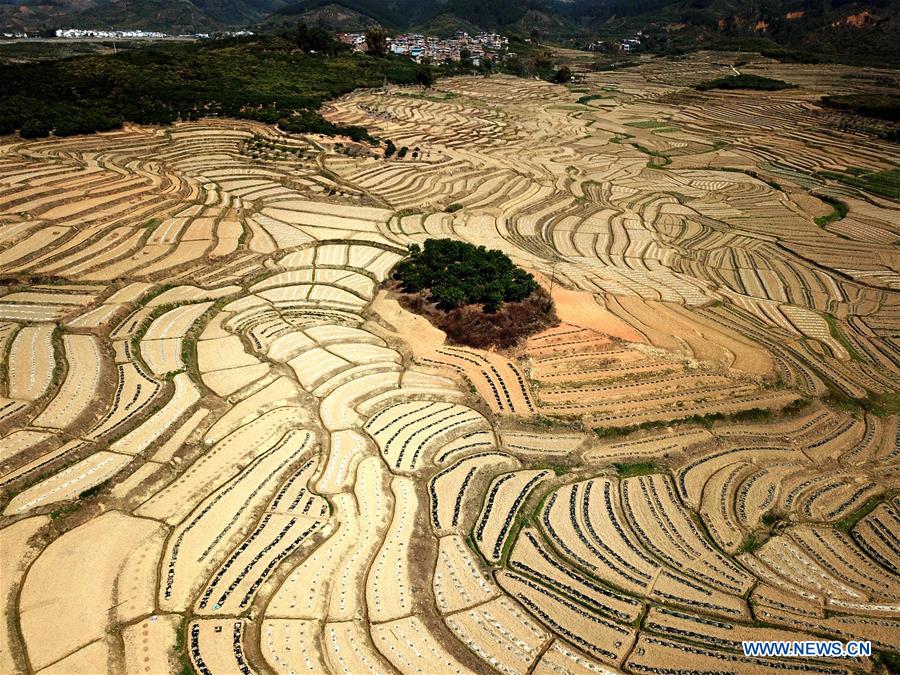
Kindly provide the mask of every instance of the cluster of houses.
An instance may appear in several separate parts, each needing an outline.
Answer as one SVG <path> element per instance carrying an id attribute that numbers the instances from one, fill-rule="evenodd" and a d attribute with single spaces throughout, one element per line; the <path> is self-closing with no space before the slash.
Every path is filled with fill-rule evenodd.
<path id="1" fill-rule="evenodd" d="M 632 53 L 640 50 L 642 43 L 641 41 L 642 35 L 641 31 L 633 38 L 628 38 L 618 41 L 607 41 L 599 40 L 589 44 L 586 49 L 589 51 L 593 51 L 609 53 Z"/>
<path id="2" fill-rule="evenodd" d="M 57 29 L 54 35 L 58 38 L 74 39 L 93 38 L 129 39 L 152 38 L 164 38 L 169 36 L 165 33 L 156 31 L 132 30 L 109 30 L 87 29 L 68 28 L 66 29 Z"/>
<path id="3" fill-rule="evenodd" d="M 467 32 L 457 31 L 452 38 L 442 38 L 417 34 L 402 34 L 389 39 L 389 50 L 395 54 L 405 55 L 418 62 L 425 60 L 440 62 L 448 60 L 458 61 L 465 52 L 469 57 L 475 65 L 479 65 L 481 60 L 492 53 L 501 53 L 508 48 L 508 38 L 499 34 L 483 32 L 470 36 Z M 337 36 L 341 41 L 352 46 L 357 52 L 366 50 L 365 33 L 344 33 Z"/>

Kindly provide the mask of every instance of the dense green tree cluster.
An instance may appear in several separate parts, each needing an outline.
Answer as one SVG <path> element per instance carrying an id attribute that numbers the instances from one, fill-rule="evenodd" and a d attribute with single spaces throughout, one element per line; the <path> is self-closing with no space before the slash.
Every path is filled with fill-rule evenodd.
<path id="1" fill-rule="evenodd" d="M 331 55 L 333 56 L 340 52 L 345 52 L 350 50 L 350 46 L 340 42 L 334 38 L 332 34 L 320 27 L 315 26 L 311 27 L 301 21 L 298 25 L 295 38 L 298 47 L 307 53 L 319 53 Z"/>
<path id="2" fill-rule="evenodd" d="M 358 126 L 342 126 L 333 124 L 321 116 L 317 111 L 303 109 L 294 112 L 288 116 L 277 118 L 278 127 L 285 131 L 293 133 L 309 133 L 333 136 L 338 135 L 346 136 L 357 142 L 366 141 L 371 142 L 375 141 L 364 127 Z M 272 122 L 271 118 L 264 121 Z"/>
<path id="3" fill-rule="evenodd" d="M 405 291 L 413 293 L 427 290 L 438 304 L 446 309 L 472 304 L 482 304 L 486 312 L 494 312 L 505 302 L 519 302 L 531 295 L 538 287 L 532 275 L 514 265 L 510 258 L 500 251 L 449 239 L 430 239 L 425 241 L 424 248 L 414 245 L 410 246 L 410 257 L 399 264 L 395 271 L 395 276 L 403 285 Z"/>
<path id="4" fill-rule="evenodd" d="M 696 89 L 703 91 L 714 89 L 733 90 L 761 90 L 770 91 L 781 90 L 796 87 L 784 81 L 750 74 L 740 74 L 702 82 L 696 85 Z"/>
<path id="5" fill-rule="evenodd" d="M 283 122 L 290 130 L 365 137 L 359 129 L 332 126 L 313 111 L 323 102 L 361 87 L 379 87 L 384 80 L 413 85 L 420 67 L 411 61 L 400 57 L 377 58 L 344 52 L 332 47 L 332 40 L 315 29 L 298 29 L 297 34 L 259 36 L 194 43 L 170 43 L 109 55 L 91 55 L 55 61 L 7 65 L 0 69 L 0 135 L 16 130 L 29 137 L 86 133 L 116 128 L 124 122 L 163 124 L 210 115 L 255 119 L 270 123 Z"/>
<path id="6" fill-rule="evenodd" d="M 900 94 L 850 94 L 845 95 L 825 96 L 820 100 L 824 105 L 845 112 L 859 114 L 874 118 L 900 122 Z"/>

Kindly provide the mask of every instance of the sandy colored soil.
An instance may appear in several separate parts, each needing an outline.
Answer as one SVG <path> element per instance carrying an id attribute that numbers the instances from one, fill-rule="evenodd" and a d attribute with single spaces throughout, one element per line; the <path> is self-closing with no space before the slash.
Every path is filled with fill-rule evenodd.
<path id="1" fill-rule="evenodd" d="M 377 294 L 370 308 L 386 325 L 382 328 L 406 343 L 416 356 L 428 354 L 432 350 L 444 344 L 445 338 L 443 332 L 433 326 L 423 317 L 414 314 L 402 308 L 396 300 L 389 298 L 386 292 L 382 291 Z"/>
<path id="2" fill-rule="evenodd" d="M 33 537 L 49 522 L 49 517 L 39 516 L 20 521 L 0 531 L 0 561 L 4 573 L 0 577 L 0 599 L 3 603 L 5 615 L 10 615 L 16 611 L 16 592 L 21 585 L 22 579 L 29 565 L 36 557 L 40 549 L 29 545 L 29 540 Z M 23 663 L 19 640 L 20 636 L 11 630 L 9 625 L 0 634 L 0 668 L 4 672 L 14 672 L 20 668 L 19 664 Z"/>
<path id="3" fill-rule="evenodd" d="M 431 91 L 365 90 L 332 102 L 323 112 L 338 124 L 359 124 L 420 154 L 387 160 L 354 156 L 336 139 L 288 137 L 261 123 L 216 119 L 86 137 L 5 142 L 0 148 L 0 588 L 0 672 L 66 673 L 262 672 L 607 673 L 664 667 L 745 672 L 875 670 L 874 661 L 744 659 L 740 639 L 870 638 L 878 650 L 898 651 L 898 415 L 891 409 L 900 381 L 896 202 L 823 175 L 844 166 L 856 174 L 889 170 L 893 146 L 874 137 L 840 132 L 845 120 L 812 104 L 824 93 L 866 91 L 889 72 L 780 64 L 746 55 L 745 70 L 796 82 L 799 88 L 764 94 L 695 92 L 693 83 L 728 73 L 729 55 L 717 52 L 600 73 L 577 67 L 591 101 L 564 86 L 507 77 L 446 79 Z M 499 249 L 550 286 L 561 323 L 505 350 L 463 349 L 379 290 L 409 246 L 440 235 Z M 839 195 L 851 208 L 846 218 L 820 227 L 812 219 L 829 211 L 813 193 Z M 303 148 L 315 161 L 277 158 L 281 145 Z M 249 145 L 272 148 L 266 158 L 248 155 Z"/>
<path id="4" fill-rule="evenodd" d="M 110 611 L 120 621 L 127 622 L 153 609 L 151 565 L 141 565 L 141 560 L 159 556 L 163 531 L 158 523 L 134 518 L 118 512 L 109 512 L 70 532 L 53 543 L 30 568 L 23 582 L 18 609 L 24 638 L 32 665 L 37 669 L 53 664 L 81 647 L 94 642 L 103 643 Z M 69 627 L 64 631 L 47 631 L 46 627 L 60 621 Z"/>
<path id="5" fill-rule="evenodd" d="M 567 289 L 560 286 L 553 286 L 552 295 L 557 314 L 562 322 L 573 325 L 594 330 L 600 333 L 632 342 L 644 342 L 645 338 L 640 332 L 620 319 L 600 304 L 599 300 L 595 295 L 582 291 Z M 544 288 L 550 289 L 550 279 L 538 272 L 535 276 Z"/>

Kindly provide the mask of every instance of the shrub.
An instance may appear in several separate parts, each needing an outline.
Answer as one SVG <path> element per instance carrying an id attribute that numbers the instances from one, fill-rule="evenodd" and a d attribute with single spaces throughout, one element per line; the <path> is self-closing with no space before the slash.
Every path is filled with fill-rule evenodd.
<path id="1" fill-rule="evenodd" d="M 563 66 L 556 71 L 553 78 L 556 83 L 566 83 L 572 80 L 572 73 L 571 69 L 567 66 Z"/>
<path id="2" fill-rule="evenodd" d="M 762 515 L 761 521 L 764 525 L 770 528 L 773 528 L 780 524 L 784 519 L 784 515 L 776 511 L 769 511 Z"/>
<path id="3" fill-rule="evenodd" d="M 762 546 L 762 542 L 756 533 L 750 533 L 738 549 L 740 553 L 751 553 L 757 550 Z"/>
<path id="4" fill-rule="evenodd" d="M 423 88 L 428 89 L 434 84 L 435 76 L 431 68 L 426 66 L 421 68 L 416 71 L 415 78 L 416 83 L 422 86 Z"/>
<path id="5" fill-rule="evenodd" d="M 624 478 L 647 475 L 661 472 L 660 469 L 653 461 L 647 462 L 625 463 L 613 463 L 619 477 Z"/>
<path id="6" fill-rule="evenodd" d="M 429 301 L 426 293 L 412 294 L 401 294 L 398 299 L 406 309 L 426 317 L 432 323 L 446 333 L 449 342 L 479 348 L 497 347 L 506 348 L 513 347 L 524 337 L 558 324 L 550 299 L 543 289 L 539 288 L 522 302 L 506 302 L 495 312 L 486 312 L 477 305 L 465 305 L 445 311 Z"/>
<path id="7" fill-rule="evenodd" d="M 21 136 L 26 139 L 40 138 L 48 136 L 50 132 L 50 125 L 45 120 L 37 119 L 28 119 L 22 125 L 20 131 Z"/>

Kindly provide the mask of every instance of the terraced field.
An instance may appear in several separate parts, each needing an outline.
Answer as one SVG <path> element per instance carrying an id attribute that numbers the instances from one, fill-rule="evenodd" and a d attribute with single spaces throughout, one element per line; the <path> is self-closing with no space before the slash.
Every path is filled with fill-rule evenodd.
<path id="1" fill-rule="evenodd" d="M 900 198 L 892 200 L 828 178 L 836 171 L 892 169 L 897 146 L 837 130 L 816 95 L 860 91 L 879 73 L 752 62 L 745 69 L 801 85 L 772 93 L 694 92 L 691 84 L 730 73 L 723 56 L 700 55 L 677 61 L 653 60 L 621 72 L 584 74 L 589 100 L 563 86 L 503 77 L 446 79 L 422 96 L 394 90 L 359 92 L 334 102 L 325 113 L 335 122 L 364 125 L 410 153 L 387 160 L 332 139 L 290 137 L 257 123 L 213 119 L 64 139 L 0 139 L 0 594 L 0 672 L 95 673 L 405 672 L 410 673 L 874 672 L 879 660 L 743 658 L 742 639 L 870 639 L 876 651 L 897 654 L 900 643 L 900 258 Z M 503 250 L 551 290 L 562 323 L 503 353 L 456 346 L 380 288 L 408 246 L 431 237 L 452 237 Z M 847 217 L 816 225 L 832 208 L 822 195 L 847 203 Z"/>

